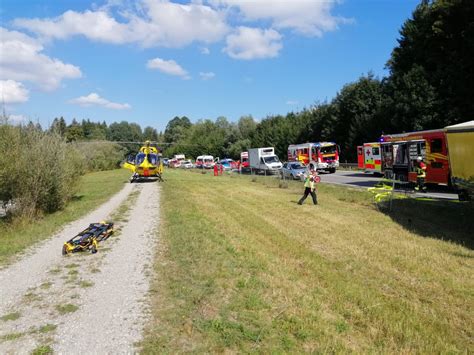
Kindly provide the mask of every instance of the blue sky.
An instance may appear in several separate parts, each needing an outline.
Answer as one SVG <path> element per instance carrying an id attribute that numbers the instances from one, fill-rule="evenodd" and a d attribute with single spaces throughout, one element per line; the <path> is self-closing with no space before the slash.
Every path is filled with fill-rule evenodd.
<path id="1" fill-rule="evenodd" d="M 397 42 L 401 25 L 410 16 L 418 1 L 410 0 L 346 0 L 342 1 L 292 0 L 134 0 L 87 1 L 83 0 L 1 0 L 0 5 L 1 24 L 0 43 L 0 83 L 6 111 L 14 121 L 34 120 L 47 127 L 55 117 L 63 116 L 68 123 L 74 118 L 111 122 L 124 120 L 163 130 L 171 117 L 186 115 L 193 121 L 204 118 L 214 119 L 222 115 L 234 122 L 244 115 L 251 115 L 258 120 L 273 114 L 285 114 L 333 98 L 344 85 L 371 71 L 380 78 L 386 75 L 385 64 Z"/>

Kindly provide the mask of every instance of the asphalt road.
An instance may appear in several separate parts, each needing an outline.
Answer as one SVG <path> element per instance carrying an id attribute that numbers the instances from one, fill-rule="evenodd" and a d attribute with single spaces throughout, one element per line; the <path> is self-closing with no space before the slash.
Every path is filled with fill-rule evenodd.
<path id="1" fill-rule="evenodd" d="M 344 185 L 359 188 L 366 188 L 373 187 L 381 178 L 370 173 L 366 173 L 355 171 L 344 171 L 340 170 L 333 174 L 321 173 L 320 172 L 321 182 L 326 183 Z M 412 189 L 400 190 L 396 190 L 403 193 L 412 193 L 414 197 L 426 197 L 438 199 L 458 199 L 458 195 L 446 190 L 448 188 L 441 186 L 434 187 L 428 186 L 428 193 L 413 193 Z"/>

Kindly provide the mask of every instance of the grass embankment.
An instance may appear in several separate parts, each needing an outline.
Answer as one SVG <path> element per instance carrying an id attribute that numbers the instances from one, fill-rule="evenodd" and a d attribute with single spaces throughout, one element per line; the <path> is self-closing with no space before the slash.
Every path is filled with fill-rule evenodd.
<path id="1" fill-rule="evenodd" d="M 40 219 L 35 221 L 25 220 L 18 220 L 11 224 L 0 220 L 0 266 L 8 262 L 13 256 L 32 244 L 48 237 L 65 224 L 68 223 L 93 210 L 103 203 L 122 188 L 130 174 L 126 171 L 121 169 L 101 172 L 91 173 L 81 177 L 80 185 L 77 193 L 69 203 L 64 210 L 51 214 L 47 215 Z"/>
<path id="2" fill-rule="evenodd" d="M 155 264 L 156 278 L 152 289 L 153 317 L 143 344 L 144 353 L 207 352 L 348 352 L 419 352 L 423 353 L 474 352 L 474 272 L 474 253 L 472 249 L 473 207 L 456 203 L 431 204 L 425 201 L 394 201 L 393 214 L 384 214 L 373 207 L 369 193 L 330 186 L 320 185 L 319 206 L 313 206 L 309 197 L 304 206 L 295 204 L 303 192 L 301 183 L 290 183 L 289 189 L 279 189 L 277 181 L 266 183 L 246 177 L 216 177 L 189 172 L 168 170 L 162 187 L 161 208 L 162 217 L 160 247 Z"/>

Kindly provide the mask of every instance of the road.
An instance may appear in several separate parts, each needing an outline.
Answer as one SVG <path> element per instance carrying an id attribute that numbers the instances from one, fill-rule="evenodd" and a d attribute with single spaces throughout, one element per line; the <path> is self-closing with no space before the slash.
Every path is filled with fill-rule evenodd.
<path id="1" fill-rule="evenodd" d="M 90 214 L 71 223 L 49 239 L 32 247 L 15 262 L 0 271 L 0 354 L 28 354 L 42 346 L 48 346 L 57 354 L 112 354 L 137 352 L 136 343 L 141 340 L 143 328 L 148 316 L 147 296 L 151 274 L 149 270 L 153 262 L 154 247 L 157 243 L 157 231 L 159 220 L 159 186 L 155 183 L 142 184 L 128 184 L 117 194 Z M 108 239 L 100 244 L 97 254 L 83 253 L 61 256 L 62 244 L 91 223 L 111 219 L 115 221 L 115 233 Z"/>
<path id="2" fill-rule="evenodd" d="M 366 188 L 373 187 L 381 178 L 372 174 L 353 171 L 344 171 L 340 170 L 333 174 L 321 173 L 320 176 L 323 183 L 337 184 L 359 188 Z M 416 193 L 411 196 L 418 197 L 426 197 L 440 199 L 457 200 L 458 198 L 457 194 L 446 191 L 446 187 L 440 186 L 433 190 L 428 189 L 428 193 Z M 397 190 L 401 192 L 406 192 L 406 190 Z M 407 190 L 411 193 L 413 190 Z"/>

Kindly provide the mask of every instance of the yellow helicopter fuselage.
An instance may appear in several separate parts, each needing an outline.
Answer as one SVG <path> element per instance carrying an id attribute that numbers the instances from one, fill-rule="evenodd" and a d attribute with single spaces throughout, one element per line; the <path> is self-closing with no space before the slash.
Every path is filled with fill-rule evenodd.
<path id="1" fill-rule="evenodd" d="M 142 147 L 141 146 L 139 153 L 135 157 L 133 161 L 128 161 L 123 164 L 122 167 L 132 171 L 134 173 L 133 178 L 141 178 L 156 177 L 161 175 L 163 170 L 162 164 L 158 156 L 158 152 L 156 148 L 147 145 Z"/>

